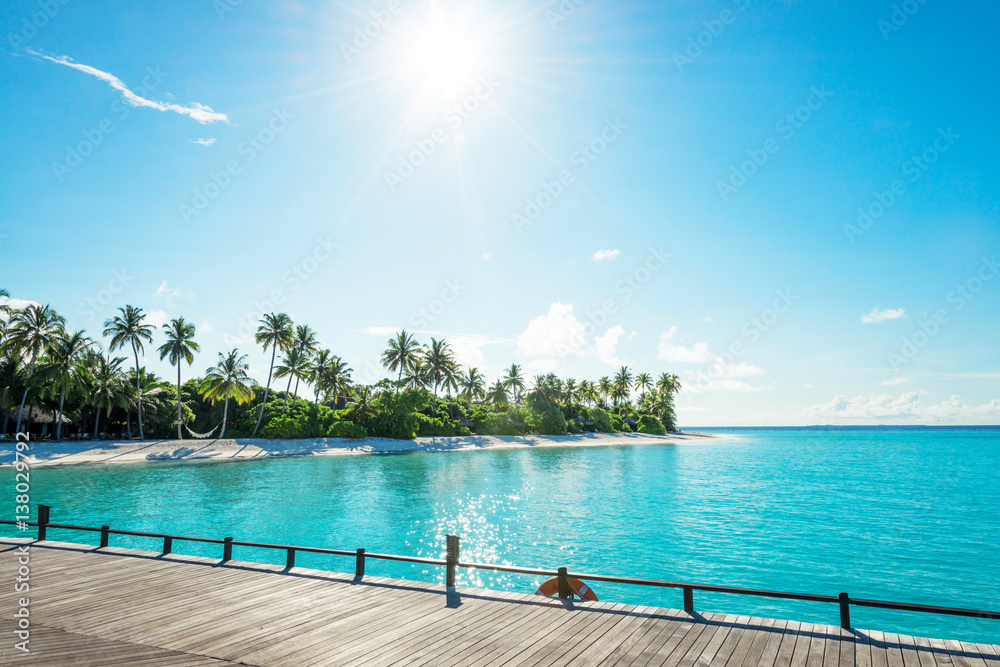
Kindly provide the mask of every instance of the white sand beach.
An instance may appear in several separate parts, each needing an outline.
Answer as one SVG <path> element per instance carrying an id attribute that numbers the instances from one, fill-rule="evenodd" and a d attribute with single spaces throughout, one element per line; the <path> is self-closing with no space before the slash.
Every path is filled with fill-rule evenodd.
<path id="1" fill-rule="evenodd" d="M 301 440 L 237 439 L 132 441 L 31 442 L 28 461 L 31 467 L 44 466 L 194 460 L 242 460 L 268 457 L 362 455 L 414 452 L 445 452 L 538 447 L 579 447 L 635 445 L 669 445 L 703 442 L 720 436 L 713 434 L 685 433 L 662 436 L 633 433 L 605 434 L 587 434 L 559 436 L 482 436 L 423 438 L 404 440 L 369 438 L 362 440 L 328 438 Z M 7 440 L 0 443 L 0 466 L 12 465 L 14 458 L 14 442 Z"/>

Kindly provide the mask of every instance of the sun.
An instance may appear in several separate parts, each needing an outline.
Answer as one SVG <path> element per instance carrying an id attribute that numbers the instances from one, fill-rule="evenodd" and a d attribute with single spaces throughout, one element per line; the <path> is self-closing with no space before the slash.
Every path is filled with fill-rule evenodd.
<path id="1" fill-rule="evenodd" d="M 425 87 L 449 96 L 459 95 L 482 74 L 482 55 L 466 26 L 458 22 L 438 21 L 418 31 L 404 57 L 408 59 L 407 68 L 412 76 Z"/>

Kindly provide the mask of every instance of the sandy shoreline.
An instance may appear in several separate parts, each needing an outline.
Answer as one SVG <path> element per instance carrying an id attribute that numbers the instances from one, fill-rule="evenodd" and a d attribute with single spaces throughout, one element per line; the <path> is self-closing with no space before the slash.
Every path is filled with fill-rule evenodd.
<path id="1" fill-rule="evenodd" d="M 158 461 L 203 460 L 242 460 L 272 457 L 362 455 L 414 452 L 443 452 L 540 447 L 583 447 L 602 446 L 667 445 L 700 442 L 719 437 L 714 434 L 685 433 L 662 436 L 639 434 L 587 434 L 560 436 L 500 436 L 434 437 L 400 440 L 369 438 L 362 440 L 327 438 L 303 440 L 238 439 L 135 441 L 31 442 L 29 462 L 30 467 L 84 464 L 128 463 Z M 12 465 L 14 458 L 14 441 L 0 441 L 0 466 Z"/>

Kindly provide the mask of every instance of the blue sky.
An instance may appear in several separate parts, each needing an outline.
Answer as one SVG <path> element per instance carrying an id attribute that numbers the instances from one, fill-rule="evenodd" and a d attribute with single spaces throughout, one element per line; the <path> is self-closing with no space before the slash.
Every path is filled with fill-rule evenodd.
<path id="1" fill-rule="evenodd" d="M 683 426 L 839 423 L 1000 423 L 1000 289 L 997 166 L 995 8 L 969 2 L 848 2 L 820 6 L 799 2 L 327 2 L 16 2 L 5 3 L 0 20 L 4 142 L 0 146 L 0 283 L 19 301 L 47 302 L 91 335 L 124 302 L 143 307 L 157 322 L 180 315 L 197 324 L 202 351 L 189 373 L 202 373 L 220 351 L 240 347 L 263 382 L 268 360 L 248 336 L 262 311 L 281 310 L 318 331 L 322 343 L 349 361 L 359 382 L 382 378 L 376 359 L 391 331 L 405 326 L 423 341 L 442 335 L 491 379 L 511 363 L 579 379 L 611 375 L 617 365 L 681 375 L 685 388 L 678 407 Z M 148 366 L 169 377 L 168 366 L 147 354 Z"/>

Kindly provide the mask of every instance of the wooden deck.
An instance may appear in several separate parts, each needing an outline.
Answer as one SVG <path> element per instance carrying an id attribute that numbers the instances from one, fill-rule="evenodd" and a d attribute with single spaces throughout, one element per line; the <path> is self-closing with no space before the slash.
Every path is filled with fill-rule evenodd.
<path id="1" fill-rule="evenodd" d="M 689 615 L 681 611 L 607 603 L 564 603 L 535 596 L 460 588 L 449 595 L 442 586 L 374 577 L 355 584 L 351 575 L 298 568 L 287 571 L 275 566 L 181 556 L 51 542 L 31 543 L 31 654 L 14 650 L 14 580 L 17 567 L 14 540 L 0 538 L 0 583 L 0 664 L 133 666 L 270 665 L 432 665 L 436 667 L 502 665 L 641 665 L 763 667 L 774 665 L 888 667 L 1000 667 L 1000 647 L 862 631 L 846 632 L 837 627 L 721 614 Z"/>

